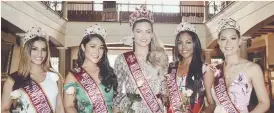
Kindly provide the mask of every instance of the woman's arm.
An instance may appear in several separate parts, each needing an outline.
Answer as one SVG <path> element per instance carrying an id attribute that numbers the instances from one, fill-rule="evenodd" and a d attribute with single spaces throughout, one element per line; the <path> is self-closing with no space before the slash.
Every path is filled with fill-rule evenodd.
<path id="1" fill-rule="evenodd" d="M 205 113 L 213 113 L 215 109 L 216 106 L 214 100 L 212 96 L 211 89 L 214 82 L 214 73 L 209 69 L 208 68 L 204 76 L 204 80 L 205 90 L 206 98 L 208 105 L 205 109 Z"/>
<path id="2" fill-rule="evenodd" d="M 58 83 L 58 88 L 59 92 L 57 98 L 56 109 L 56 113 L 65 113 L 64 109 L 63 100 L 62 101 L 63 97 L 63 78 L 59 78 Z"/>
<path id="3" fill-rule="evenodd" d="M 263 113 L 267 111 L 269 109 L 270 105 L 270 101 L 265 85 L 264 80 L 264 76 L 260 67 L 257 64 L 253 64 L 248 67 L 249 72 L 246 72 L 250 75 L 253 87 L 254 87 L 256 94 L 259 103 L 258 104 L 250 113 Z"/>
<path id="4" fill-rule="evenodd" d="M 74 94 L 70 94 L 64 93 L 64 103 L 65 113 L 77 113 L 77 111 L 75 107 L 74 108 L 75 104 L 74 101 L 76 97 L 75 94 L 74 92 Z M 68 83 L 72 83 L 76 81 L 74 79 L 72 73 L 69 72 L 65 80 L 65 84 Z"/>
<path id="5" fill-rule="evenodd" d="M 8 78 L 5 82 L 3 88 L 2 98 L 0 99 L 2 99 L 1 102 L 1 113 L 9 113 L 10 107 L 12 104 L 12 100 L 10 94 L 12 92 L 12 88 L 14 84 L 14 81 L 10 78 Z"/>
<path id="6" fill-rule="evenodd" d="M 167 85 L 167 76 L 169 76 L 168 73 L 168 69 L 169 63 L 168 56 L 166 53 L 164 56 L 164 66 L 161 66 L 160 70 L 159 70 L 161 74 L 160 76 L 164 78 L 164 79 L 161 83 L 161 88 L 162 86 L 161 91 L 161 95 L 162 93 L 161 98 L 161 99 L 165 106 L 168 104 L 169 98 L 168 100 L 169 95 Z"/>
<path id="7" fill-rule="evenodd" d="M 65 113 L 64 108 L 63 102 L 62 101 L 62 97 L 60 93 L 63 93 L 61 92 L 60 92 L 57 97 L 57 104 L 56 109 L 56 113 Z"/>
<path id="8" fill-rule="evenodd" d="M 162 92 L 161 99 L 165 106 L 167 105 L 169 100 L 168 98 L 169 94 L 168 96 L 167 82 L 166 77 L 164 81 L 162 81 L 162 86 L 161 84 L 162 89 L 161 94 Z M 167 74 L 166 76 L 168 76 Z"/>
<path id="9" fill-rule="evenodd" d="M 125 92 L 125 89 L 123 89 L 123 83 L 125 86 L 124 81 L 126 79 L 123 79 L 124 72 L 122 68 L 123 68 L 123 63 L 125 63 L 121 61 L 123 60 L 122 57 L 124 56 L 120 55 L 116 58 L 114 65 L 114 72 L 117 77 L 118 86 L 117 87 L 117 93 L 115 97 L 113 99 L 113 112 L 115 113 L 119 113 L 120 111 L 120 103 L 123 98 L 125 94 L 123 93 L 126 93 L 122 91 L 124 90 Z"/>

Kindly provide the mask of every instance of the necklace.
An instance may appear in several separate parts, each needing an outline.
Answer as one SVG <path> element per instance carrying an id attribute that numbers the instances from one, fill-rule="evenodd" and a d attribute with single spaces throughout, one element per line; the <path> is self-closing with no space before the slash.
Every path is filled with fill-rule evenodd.
<path id="1" fill-rule="evenodd" d="M 237 70 L 239 63 L 240 65 L 240 61 L 237 63 L 232 65 L 233 67 L 233 69 L 231 75 L 229 74 L 230 75 L 225 75 L 226 82 L 227 81 L 230 81 L 231 77 L 233 77 L 235 74 L 236 72 L 236 68 Z M 224 62 L 224 66 L 228 65 L 226 64 L 228 63 Z M 224 69 L 224 71 L 225 71 L 225 70 Z M 229 71 L 230 71 L 230 70 L 229 69 Z M 227 83 L 228 83 L 229 82 L 227 82 Z"/>

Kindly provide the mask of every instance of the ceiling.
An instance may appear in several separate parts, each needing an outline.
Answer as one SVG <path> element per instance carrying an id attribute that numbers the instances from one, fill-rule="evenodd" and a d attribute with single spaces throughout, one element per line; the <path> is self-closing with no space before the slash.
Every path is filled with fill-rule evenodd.
<path id="1" fill-rule="evenodd" d="M 262 35 L 270 33 L 274 33 L 274 15 L 261 22 L 256 25 L 249 30 L 243 35 L 246 35 L 251 36 L 253 38 L 260 37 Z"/>

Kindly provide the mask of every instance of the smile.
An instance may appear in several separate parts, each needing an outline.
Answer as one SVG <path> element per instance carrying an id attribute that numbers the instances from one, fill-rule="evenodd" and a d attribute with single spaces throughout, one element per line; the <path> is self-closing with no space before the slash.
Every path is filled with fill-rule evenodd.
<path id="1" fill-rule="evenodd" d="M 182 53 L 188 53 L 188 51 L 187 50 L 183 50 Z"/>
<path id="2" fill-rule="evenodd" d="M 232 47 L 225 47 L 226 50 L 232 50 L 234 48 Z"/>
<path id="3" fill-rule="evenodd" d="M 100 57 L 96 55 L 97 56 L 92 56 L 93 58 L 98 59 Z"/>
<path id="4" fill-rule="evenodd" d="M 38 58 L 35 58 L 35 60 L 42 60 L 44 58 L 40 57 L 36 57 Z"/>
<path id="5" fill-rule="evenodd" d="M 149 40 L 145 39 L 141 39 L 140 41 L 143 42 L 147 42 Z"/>

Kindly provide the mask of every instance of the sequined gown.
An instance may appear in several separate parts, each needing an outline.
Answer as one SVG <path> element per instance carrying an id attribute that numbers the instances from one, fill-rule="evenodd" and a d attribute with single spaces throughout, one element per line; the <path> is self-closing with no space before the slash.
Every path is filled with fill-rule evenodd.
<path id="1" fill-rule="evenodd" d="M 116 58 L 114 66 L 114 71 L 118 79 L 118 87 L 117 92 L 118 90 L 118 95 L 115 97 L 113 102 L 115 107 L 116 107 L 120 108 L 121 112 L 125 113 L 129 112 L 130 113 L 134 112 L 137 113 L 149 113 L 151 112 L 146 104 L 143 99 L 139 101 L 129 96 L 128 94 L 140 94 L 137 88 L 137 86 L 133 80 L 131 73 L 124 58 L 123 53 Z M 151 89 L 155 95 L 160 94 L 166 94 L 166 88 L 164 87 L 165 81 L 164 74 L 160 74 L 164 71 L 159 68 L 153 67 L 150 63 L 145 61 L 145 59 L 141 59 L 137 57 L 138 62 L 144 74 L 146 79 L 148 82 Z M 163 111 L 164 111 L 164 107 L 163 103 L 160 102 L 160 106 L 162 110 Z M 158 101 L 159 103 L 159 98 Z"/>

